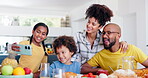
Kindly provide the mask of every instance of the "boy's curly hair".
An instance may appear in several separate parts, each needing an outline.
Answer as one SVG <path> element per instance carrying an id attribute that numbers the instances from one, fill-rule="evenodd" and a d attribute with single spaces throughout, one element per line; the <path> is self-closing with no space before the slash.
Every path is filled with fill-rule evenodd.
<path id="1" fill-rule="evenodd" d="M 111 18 L 113 15 L 112 11 L 107 7 L 108 6 L 98 4 L 94 4 L 92 5 L 86 10 L 85 15 L 86 13 L 86 18 L 85 19 L 94 17 L 94 18 L 98 20 L 98 23 L 101 25 L 99 26 L 103 26 L 107 23 L 106 22 L 111 20 Z"/>
<path id="2" fill-rule="evenodd" d="M 56 49 L 62 47 L 60 46 L 64 46 L 68 48 L 70 52 L 74 52 L 74 54 L 72 56 L 76 53 L 77 49 L 75 42 L 73 38 L 74 37 L 66 36 L 59 36 L 58 38 L 54 40 L 53 44 L 53 48 L 56 54 Z"/>

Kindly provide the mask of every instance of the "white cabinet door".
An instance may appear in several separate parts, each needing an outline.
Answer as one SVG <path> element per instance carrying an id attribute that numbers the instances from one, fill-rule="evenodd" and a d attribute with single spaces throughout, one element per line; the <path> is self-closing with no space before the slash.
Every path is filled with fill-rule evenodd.
<path id="1" fill-rule="evenodd" d="M 33 27 L 29 26 L 0 26 L 0 36 L 31 36 Z M 72 35 L 72 31 L 71 27 L 49 27 L 49 32 L 48 36 L 54 36 L 67 35 L 71 36 Z"/>

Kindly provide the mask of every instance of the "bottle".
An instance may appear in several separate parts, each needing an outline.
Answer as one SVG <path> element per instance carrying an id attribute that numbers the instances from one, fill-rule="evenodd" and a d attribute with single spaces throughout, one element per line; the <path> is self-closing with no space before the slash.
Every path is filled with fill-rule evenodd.
<path id="1" fill-rule="evenodd" d="M 65 20 L 66 27 L 70 27 L 70 19 L 68 15 L 66 17 L 66 22 Z"/>
<path id="2" fill-rule="evenodd" d="M 65 23 L 64 18 L 61 18 L 61 27 L 65 27 Z"/>

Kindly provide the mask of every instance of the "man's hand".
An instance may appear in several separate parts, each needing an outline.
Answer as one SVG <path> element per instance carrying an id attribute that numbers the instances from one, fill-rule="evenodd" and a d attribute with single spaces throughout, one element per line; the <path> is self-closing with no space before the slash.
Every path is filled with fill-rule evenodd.
<path id="1" fill-rule="evenodd" d="M 81 68 L 81 74 L 86 74 L 91 73 L 96 74 L 96 72 L 100 69 L 102 68 L 94 68 L 87 63 L 84 63 Z"/>

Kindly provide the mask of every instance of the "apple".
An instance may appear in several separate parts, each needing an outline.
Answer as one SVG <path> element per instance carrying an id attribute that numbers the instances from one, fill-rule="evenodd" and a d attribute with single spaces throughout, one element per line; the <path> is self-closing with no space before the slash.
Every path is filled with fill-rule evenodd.
<path id="1" fill-rule="evenodd" d="M 25 74 L 30 74 L 32 72 L 30 68 L 26 67 L 23 69 L 25 70 Z"/>
<path id="2" fill-rule="evenodd" d="M 11 75 L 13 72 L 13 67 L 10 65 L 6 65 L 4 66 L 3 66 L 1 70 L 3 76 L 4 75 Z"/>

